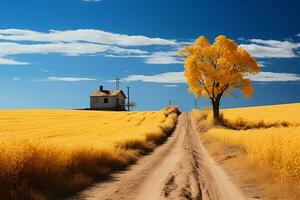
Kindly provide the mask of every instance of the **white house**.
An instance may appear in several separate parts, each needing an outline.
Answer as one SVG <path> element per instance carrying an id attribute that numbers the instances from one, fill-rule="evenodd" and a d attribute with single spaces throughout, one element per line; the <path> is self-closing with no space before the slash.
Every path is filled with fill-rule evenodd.
<path id="1" fill-rule="evenodd" d="M 90 96 L 90 109 L 99 110 L 125 110 L 125 104 L 126 96 L 122 90 L 105 90 L 104 91 L 103 86 L 100 86 L 98 90 L 93 91 Z"/>

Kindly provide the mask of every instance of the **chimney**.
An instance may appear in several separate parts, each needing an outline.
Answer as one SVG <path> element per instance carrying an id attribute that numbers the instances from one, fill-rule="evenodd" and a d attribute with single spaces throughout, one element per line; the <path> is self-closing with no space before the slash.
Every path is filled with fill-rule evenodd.
<path id="1" fill-rule="evenodd" d="M 100 84 L 99 91 L 103 91 L 103 86 L 101 85 Z"/>

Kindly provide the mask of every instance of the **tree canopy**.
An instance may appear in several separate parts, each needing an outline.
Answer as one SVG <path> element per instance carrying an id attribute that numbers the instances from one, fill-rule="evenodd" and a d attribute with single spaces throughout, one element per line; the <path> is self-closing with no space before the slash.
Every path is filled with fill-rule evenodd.
<path id="1" fill-rule="evenodd" d="M 183 72 L 189 87 L 189 91 L 197 97 L 207 97 L 211 99 L 213 106 L 217 106 L 216 110 L 219 109 L 219 102 L 223 94 L 224 95 L 230 95 L 236 88 L 240 89 L 243 96 L 246 97 L 250 97 L 254 91 L 254 89 L 251 85 L 250 79 L 246 78 L 245 75 L 258 73 L 260 69 L 255 59 L 244 49 L 238 46 L 234 41 L 227 38 L 226 36 L 220 35 L 215 40 L 212 45 L 205 36 L 201 36 L 197 39 L 195 41 L 193 45 L 189 45 L 183 48 L 178 53 L 185 58 L 184 65 L 185 71 Z"/>

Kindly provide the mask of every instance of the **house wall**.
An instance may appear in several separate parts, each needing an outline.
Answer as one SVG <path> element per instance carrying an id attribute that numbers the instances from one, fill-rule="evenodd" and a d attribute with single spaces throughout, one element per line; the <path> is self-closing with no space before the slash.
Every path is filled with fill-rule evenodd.
<path id="1" fill-rule="evenodd" d="M 123 95 L 119 94 L 118 96 L 114 97 L 90 97 L 90 108 L 93 109 L 110 109 L 114 110 L 116 109 L 125 110 L 125 97 L 124 99 Z M 104 103 L 104 99 L 106 98 L 108 99 L 108 103 Z M 119 99 L 119 103 L 117 103 L 117 98 Z"/>
<path id="2" fill-rule="evenodd" d="M 126 100 L 122 94 L 120 92 L 117 96 L 117 97 L 119 100 L 119 105 L 123 111 L 124 109 L 125 111 L 125 106 Z"/>

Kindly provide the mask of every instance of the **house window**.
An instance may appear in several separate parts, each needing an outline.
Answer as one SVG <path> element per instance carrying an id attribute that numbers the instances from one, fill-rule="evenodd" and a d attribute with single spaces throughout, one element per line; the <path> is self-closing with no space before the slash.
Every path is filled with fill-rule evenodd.
<path id="1" fill-rule="evenodd" d="M 108 98 L 104 98 L 104 103 L 108 103 Z"/>

